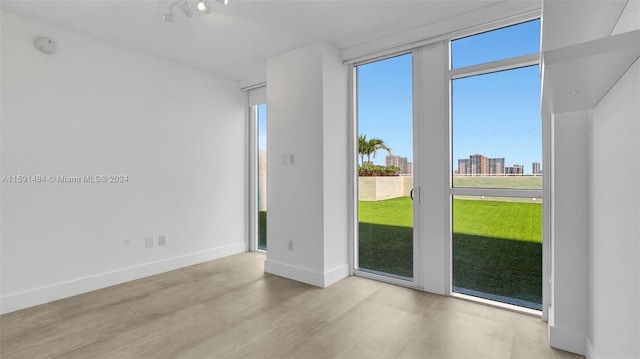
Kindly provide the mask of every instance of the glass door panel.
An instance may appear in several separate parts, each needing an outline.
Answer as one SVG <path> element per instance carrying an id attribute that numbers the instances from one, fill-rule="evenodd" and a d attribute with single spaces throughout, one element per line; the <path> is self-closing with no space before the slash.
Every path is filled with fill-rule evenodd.
<path id="1" fill-rule="evenodd" d="M 413 185 L 413 65 L 412 53 L 357 66 L 358 188 L 358 223 L 357 258 L 356 269 L 404 279 L 412 279 L 414 275 L 413 253 L 414 249 L 413 208 L 414 204 L 411 197 Z"/>
<path id="2" fill-rule="evenodd" d="M 267 110 L 266 104 L 261 104 L 257 106 L 257 137 L 258 147 L 257 194 L 258 226 L 258 249 L 267 251 Z"/>

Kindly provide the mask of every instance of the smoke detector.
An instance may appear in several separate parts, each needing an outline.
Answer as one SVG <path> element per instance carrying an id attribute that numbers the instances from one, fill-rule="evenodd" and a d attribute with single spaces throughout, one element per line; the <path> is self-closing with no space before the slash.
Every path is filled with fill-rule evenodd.
<path id="1" fill-rule="evenodd" d="M 34 46 L 40 51 L 47 54 L 51 54 L 55 52 L 57 48 L 57 47 L 56 43 L 52 40 L 48 38 L 44 37 L 37 37 L 34 41 Z"/>

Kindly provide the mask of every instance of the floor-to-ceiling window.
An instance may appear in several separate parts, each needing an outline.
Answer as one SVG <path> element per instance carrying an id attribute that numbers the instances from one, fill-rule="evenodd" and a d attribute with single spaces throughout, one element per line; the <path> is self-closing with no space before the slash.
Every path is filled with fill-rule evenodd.
<path id="1" fill-rule="evenodd" d="M 259 250 L 267 250 L 267 117 L 266 104 L 261 104 L 257 106 L 257 160 L 257 196 L 258 228 L 258 239 L 257 246 Z"/>
<path id="2" fill-rule="evenodd" d="M 452 284 L 453 292 L 516 305 L 537 310 L 542 310 L 542 174 L 542 122 L 539 106 L 540 101 L 539 48 L 540 20 L 535 20 L 451 41 L 451 118 Z"/>
<path id="3" fill-rule="evenodd" d="M 248 91 L 248 96 L 249 106 L 248 110 L 249 116 L 249 149 L 250 177 L 249 183 L 250 189 L 249 212 L 251 237 L 250 250 L 267 251 L 267 139 L 267 118 L 266 87 L 259 87 Z"/>
<path id="4" fill-rule="evenodd" d="M 377 57 L 369 61 L 353 62 L 354 132 L 355 203 L 354 268 L 356 275 L 381 274 L 383 280 L 403 279 L 417 287 L 438 293 L 471 296 L 537 310 L 542 308 L 543 238 L 543 128 L 539 107 L 540 91 L 539 60 L 540 20 L 523 21 L 517 24 L 502 22 L 504 27 L 484 25 L 488 31 L 450 40 L 435 40 L 399 56 Z"/>

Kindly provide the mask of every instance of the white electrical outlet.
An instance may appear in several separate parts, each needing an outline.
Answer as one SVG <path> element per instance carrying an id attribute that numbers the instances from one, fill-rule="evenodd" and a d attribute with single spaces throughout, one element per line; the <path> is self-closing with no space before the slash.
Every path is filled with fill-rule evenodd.
<path id="1" fill-rule="evenodd" d="M 295 164 L 295 155 L 294 153 L 290 153 L 289 156 L 289 164 L 290 166 L 294 166 Z"/>
<path id="2" fill-rule="evenodd" d="M 153 248 L 154 244 L 154 238 L 152 237 L 146 237 L 145 240 L 145 248 Z"/>
<path id="3" fill-rule="evenodd" d="M 158 238 L 158 246 L 165 246 L 166 244 L 166 236 L 162 235 L 159 235 Z"/>
<path id="4" fill-rule="evenodd" d="M 288 249 L 289 251 L 293 251 L 293 240 L 289 240 L 288 243 Z"/>
<path id="5" fill-rule="evenodd" d="M 282 154 L 281 157 L 281 164 L 282 166 L 286 166 L 288 163 L 288 155 L 286 154 Z"/>

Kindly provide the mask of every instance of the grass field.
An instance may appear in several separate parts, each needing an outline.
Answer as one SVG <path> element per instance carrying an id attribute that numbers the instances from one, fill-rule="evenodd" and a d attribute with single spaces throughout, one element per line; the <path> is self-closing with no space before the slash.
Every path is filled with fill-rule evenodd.
<path id="1" fill-rule="evenodd" d="M 454 287 L 537 303 L 541 303 L 542 293 L 541 271 L 542 267 L 542 207 L 541 203 L 509 202 L 480 200 L 454 199 L 453 269 Z M 359 259 L 360 267 L 412 278 L 412 203 L 409 198 L 403 197 L 389 200 L 373 202 L 360 202 L 359 235 Z"/>
<path id="2" fill-rule="evenodd" d="M 265 211 L 261 211 L 259 212 L 258 221 L 258 233 L 259 235 L 258 248 L 262 250 L 266 250 L 267 248 L 266 236 L 267 230 L 267 212 Z"/>
<path id="3" fill-rule="evenodd" d="M 407 196 L 395 199 L 379 201 L 361 201 L 359 205 L 359 267 L 407 277 L 413 277 L 413 229 L 412 202 Z"/>

